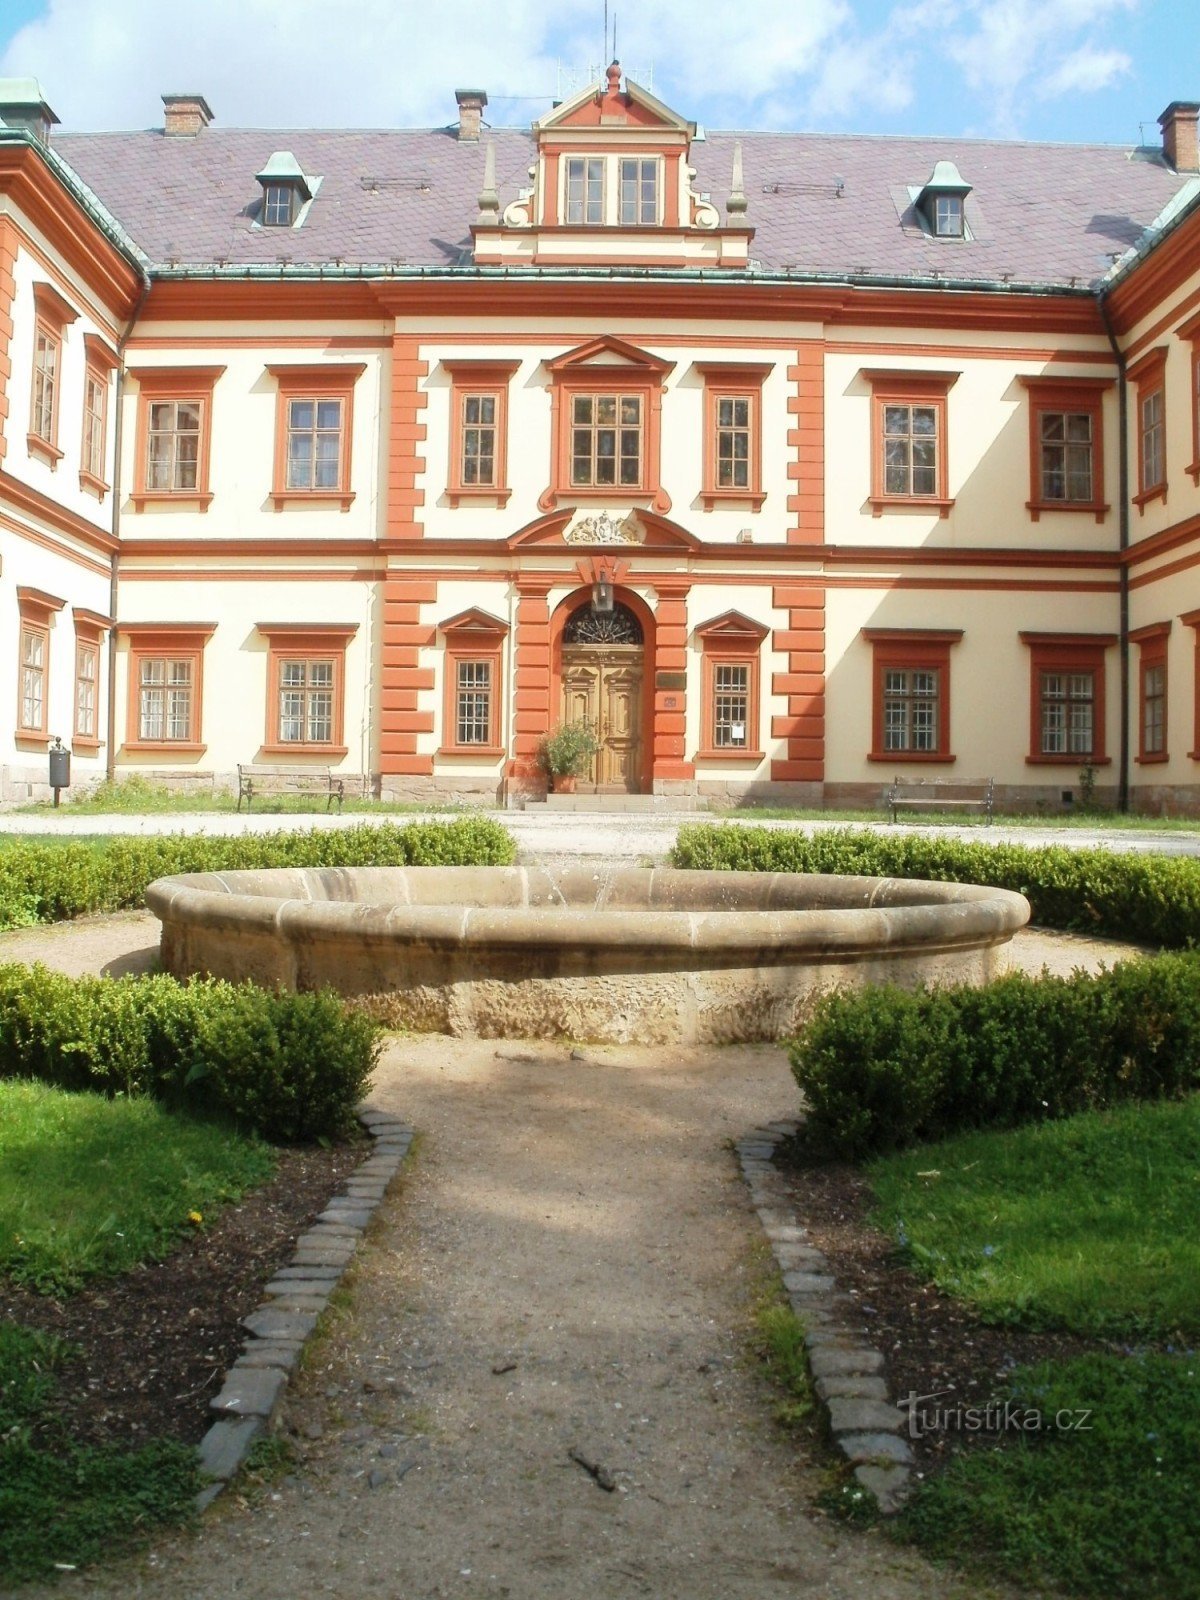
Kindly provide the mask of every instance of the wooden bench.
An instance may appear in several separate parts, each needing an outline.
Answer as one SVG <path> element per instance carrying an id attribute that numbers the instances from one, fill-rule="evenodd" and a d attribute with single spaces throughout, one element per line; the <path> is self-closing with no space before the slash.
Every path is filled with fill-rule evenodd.
<path id="1" fill-rule="evenodd" d="M 344 795 L 344 780 L 327 767 L 323 768 L 304 765 L 286 765 L 238 764 L 238 794 L 237 811 L 241 811 L 243 799 L 248 805 L 255 796 L 289 793 L 326 795 L 327 813 L 335 799 L 341 812 Z"/>
<path id="2" fill-rule="evenodd" d="M 992 823 L 994 780 L 989 778 L 971 781 L 934 780 L 924 781 L 905 781 L 897 777 L 887 792 L 886 800 L 891 822 L 895 824 L 899 810 L 950 811 L 965 809 L 982 811 L 988 824 Z"/>

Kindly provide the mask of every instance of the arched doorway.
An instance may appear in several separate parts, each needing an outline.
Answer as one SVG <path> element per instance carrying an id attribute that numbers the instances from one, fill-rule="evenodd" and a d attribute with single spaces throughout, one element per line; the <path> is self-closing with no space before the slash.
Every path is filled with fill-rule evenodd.
<path id="1" fill-rule="evenodd" d="M 566 619 L 561 640 L 562 721 L 584 720 L 595 729 L 601 745 L 589 771 L 580 777 L 578 788 L 595 792 L 636 793 L 641 789 L 643 709 L 644 641 L 642 624 L 630 606 L 615 601 L 611 612 L 596 612 L 586 600 Z"/>

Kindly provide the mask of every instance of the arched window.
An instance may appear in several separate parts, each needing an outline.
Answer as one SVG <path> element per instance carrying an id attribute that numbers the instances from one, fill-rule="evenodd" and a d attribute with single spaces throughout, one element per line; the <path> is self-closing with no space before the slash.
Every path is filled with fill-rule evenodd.
<path id="1" fill-rule="evenodd" d="M 617 602 L 610 613 L 598 613 L 587 603 L 574 612 L 567 621 L 563 633 L 563 644 L 568 645 L 643 645 L 643 634 L 641 624 L 634 613 L 626 606 Z"/>

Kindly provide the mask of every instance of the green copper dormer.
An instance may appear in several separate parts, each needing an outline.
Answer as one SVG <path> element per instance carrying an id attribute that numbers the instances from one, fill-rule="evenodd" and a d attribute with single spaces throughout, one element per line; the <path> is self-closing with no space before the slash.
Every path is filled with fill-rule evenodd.
<path id="1" fill-rule="evenodd" d="M 965 217 L 965 201 L 973 186 L 960 175 L 954 161 L 938 160 L 930 177 L 914 197 L 915 205 L 933 236 L 945 238 L 969 238 Z"/>
<path id="2" fill-rule="evenodd" d="M 259 221 L 263 227 L 294 227 L 303 209 L 315 194 L 315 185 L 307 178 L 291 151 L 277 151 L 272 154 L 264 168 L 255 176 L 263 189 L 263 198 Z"/>
<path id="3" fill-rule="evenodd" d="M 0 122 L 9 129 L 20 130 L 29 134 L 42 146 L 48 146 L 52 127 L 60 121 L 46 101 L 41 85 L 36 78 L 0 78 Z"/>

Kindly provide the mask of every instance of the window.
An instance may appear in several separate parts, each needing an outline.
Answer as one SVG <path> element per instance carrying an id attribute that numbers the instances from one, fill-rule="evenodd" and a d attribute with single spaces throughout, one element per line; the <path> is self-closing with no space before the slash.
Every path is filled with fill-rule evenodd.
<path id="1" fill-rule="evenodd" d="M 962 237 L 964 233 L 964 204 L 962 195 L 948 194 L 939 194 L 934 197 L 934 233 L 940 237 Z"/>
<path id="2" fill-rule="evenodd" d="M 656 158 L 620 159 L 619 223 L 623 226 L 647 226 L 658 222 L 658 180 L 659 164 Z"/>
<path id="3" fill-rule="evenodd" d="M 209 467 L 213 389 L 224 367 L 186 369 L 140 368 L 129 372 L 139 385 L 137 449 L 133 489 L 130 498 L 136 511 L 159 502 L 186 501 L 205 512 L 213 499 L 209 489 Z"/>
<path id="4" fill-rule="evenodd" d="M 503 648 L 508 629 L 506 623 L 474 607 L 438 625 L 444 641 L 443 729 L 440 756 L 486 756 L 493 759 L 504 753 L 501 716 L 501 687 Z"/>
<path id="5" fill-rule="evenodd" d="M 365 370 L 365 364 L 270 365 L 267 370 L 278 384 L 275 462 L 271 497 L 276 511 L 291 503 L 334 503 L 346 512 L 355 498 L 350 486 L 354 385 Z"/>
<path id="6" fill-rule="evenodd" d="M 1167 621 L 1131 630 L 1128 639 L 1139 647 L 1138 680 L 1139 745 L 1137 759 L 1140 764 L 1165 762 L 1168 758 L 1167 733 L 1167 653 L 1171 622 Z"/>
<path id="7" fill-rule="evenodd" d="M 74 734 L 76 739 L 90 741 L 98 739 L 97 729 L 98 646 L 92 641 L 79 641 L 76 646 L 76 684 Z"/>
<path id="8" fill-rule="evenodd" d="M 1185 469 L 1194 482 L 1200 485 L 1200 315 L 1195 315 L 1179 328 L 1179 336 L 1189 343 L 1190 371 L 1191 430 L 1191 461 Z"/>
<path id="9" fill-rule="evenodd" d="M 763 383 L 771 368 L 770 364 L 705 363 L 697 363 L 697 370 L 705 380 L 705 431 L 704 474 L 701 501 L 706 511 L 723 501 L 733 501 L 758 510 L 766 499 L 761 487 L 761 408 Z"/>
<path id="10" fill-rule="evenodd" d="M 268 640 L 269 660 L 267 722 L 262 752 L 276 755 L 320 753 L 328 757 L 341 757 L 349 753 L 344 738 L 344 691 L 346 650 L 357 631 L 357 624 L 315 624 L 300 626 L 291 624 L 259 623 L 256 630 Z"/>
<path id="11" fill-rule="evenodd" d="M 553 450 L 551 483 L 538 499 L 539 509 L 550 512 L 563 500 L 596 499 L 610 503 L 622 500 L 646 500 L 656 512 L 669 512 L 672 501 L 660 483 L 661 402 L 664 384 L 674 365 L 613 336 L 600 336 L 544 364 L 551 375 Z"/>
<path id="12" fill-rule="evenodd" d="M 72 611 L 75 635 L 75 670 L 72 748 L 85 752 L 96 752 L 100 747 L 100 654 L 103 637 L 112 625 L 110 618 L 74 605 Z"/>
<path id="13" fill-rule="evenodd" d="M 58 446 L 59 407 L 62 358 L 66 329 L 79 317 L 74 308 L 49 283 L 34 283 L 33 290 L 35 303 L 34 352 L 29 427 L 27 441 L 29 450 L 54 468 L 64 453 Z"/>
<path id="14" fill-rule="evenodd" d="M 954 503 L 947 490 L 947 395 L 959 374 L 879 369 L 862 373 L 872 386 L 873 425 L 871 506 L 876 516 L 885 509 L 907 505 L 933 507 L 944 517 Z"/>
<path id="15" fill-rule="evenodd" d="M 737 612 L 731 610 L 695 629 L 703 654 L 702 715 L 701 746 L 696 759 L 700 761 L 738 760 L 761 761 L 764 757 L 760 736 L 760 652 L 768 628 Z"/>
<path id="16" fill-rule="evenodd" d="M 205 644 L 215 631 L 216 623 L 120 624 L 119 632 L 128 642 L 128 709 L 125 748 L 132 752 L 200 755 L 207 748 L 201 741 L 202 719 L 203 657 Z"/>
<path id="17" fill-rule="evenodd" d="M 600 394 L 574 394 L 571 403 L 571 486 L 576 487 L 621 486 L 635 489 L 642 483 L 642 401 L 639 395 Z"/>
<path id="18" fill-rule="evenodd" d="M 1026 504 L 1034 522 L 1046 511 L 1081 511 L 1093 513 L 1097 522 L 1102 522 L 1109 508 L 1104 500 L 1103 431 L 1103 395 L 1112 385 L 1109 380 L 1077 379 L 1045 379 L 1026 376 L 1021 381 L 1030 394 L 1030 497 Z"/>
<path id="19" fill-rule="evenodd" d="M 1136 389 L 1136 409 L 1138 449 L 1138 491 L 1132 498 L 1142 512 L 1146 504 L 1157 498 L 1166 499 L 1167 487 L 1165 389 L 1166 346 L 1161 346 L 1146 353 L 1128 369 L 1127 377 Z"/>
<path id="20" fill-rule="evenodd" d="M 568 224 L 601 224 L 604 220 L 604 158 L 589 157 L 585 158 L 569 158 L 566 162 L 566 198 L 565 215 Z"/>
<path id="21" fill-rule="evenodd" d="M 1105 650 L 1116 642 L 1116 636 L 1091 634 L 1065 635 L 1022 632 L 1020 638 L 1031 650 L 1031 720 L 1029 764 L 1102 765 L 1108 762 L 1105 748 L 1106 682 Z"/>
<path id="22" fill-rule="evenodd" d="M 873 649 L 872 722 L 870 760 L 896 763 L 923 762 L 952 763 L 950 707 L 950 650 L 962 637 L 962 630 L 920 630 L 869 628 L 862 630 L 862 637 Z"/>
<path id="23" fill-rule="evenodd" d="M 291 227 L 295 219 L 297 194 L 293 185 L 280 183 L 267 183 L 264 187 L 264 195 L 262 213 L 262 225 L 268 227 Z"/>
<path id="24" fill-rule="evenodd" d="M 82 443 L 79 480 L 81 488 L 90 490 L 102 501 L 109 487 L 106 477 L 108 399 L 111 376 L 117 365 L 117 356 L 100 339 L 91 334 L 85 334 L 84 339 L 86 357 Z"/>
<path id="25" fill-rule="evenodd" d="M 520 365 L 517 361 L 495 360 L 480 361 L 455 359 L 442 363 L 451 376 L 451 425 L 448 497 L 452 507 L 464 499 L 487 499 L 503 507 L 511 494 L 507 482 L 507 418 L 509 381 Z"/>
<path id="26" fill-rule="evenodd" d="M 1181 615 L 1180 619 L 1183 624 L 1195 630 L 1195 641 L 1193 653 L 1192 696 L 1193 712 L 1193 723 L 1192 746 L 1188 757 L 1194 761 L 1200 761 L 1200 610 L 1194 610 Z"/>
<path id="27" fill-rule="evenodd" d="M 18 585 L 17 596 L 19 617 L 18 640 L 18 696 L 16 734 L 18 741 L 49 744 L 49 680 L 51 631 L 56 613 L 62 609 L 65 602 L 39 590 Z"/>

